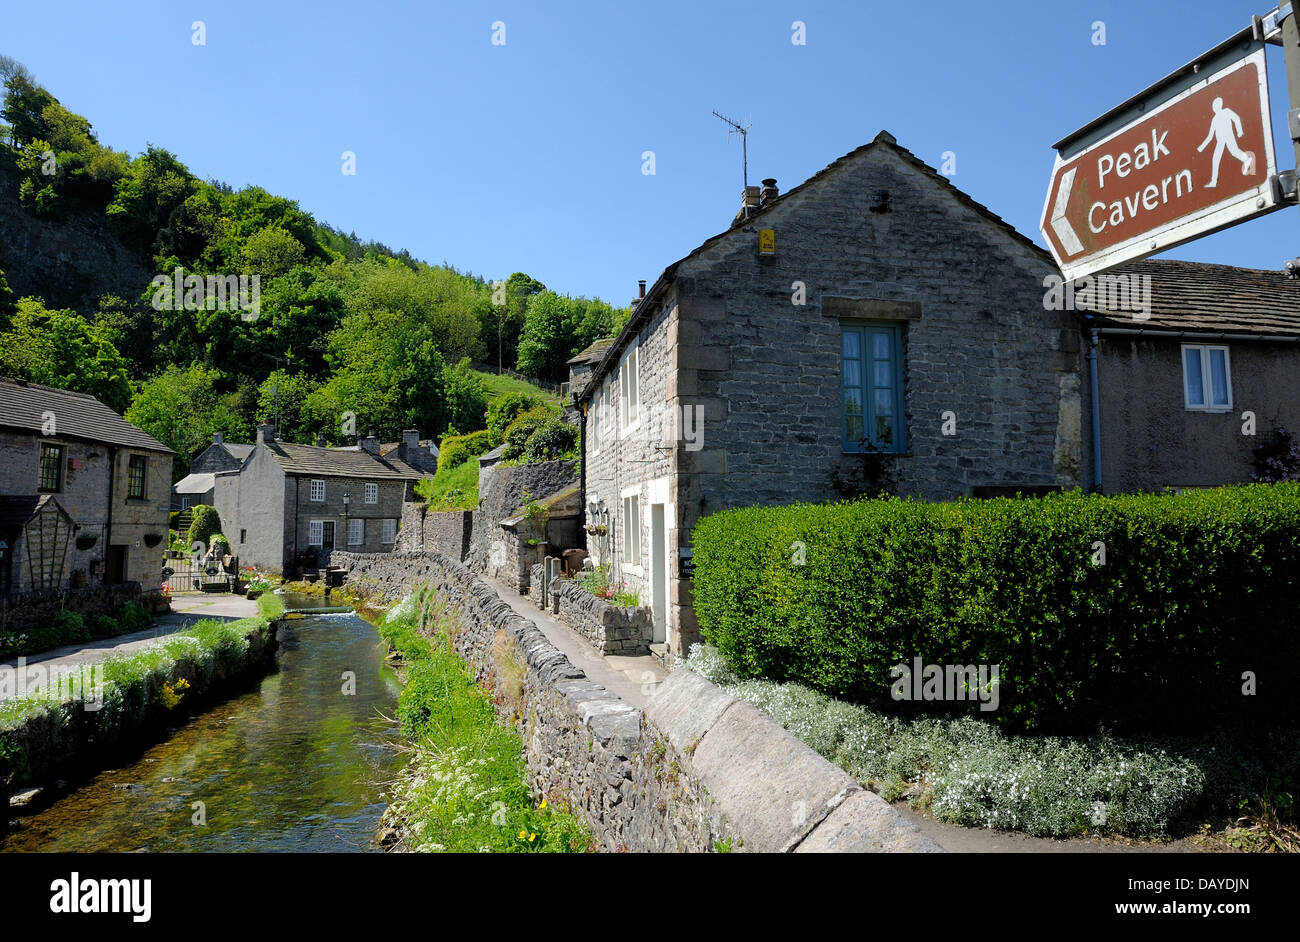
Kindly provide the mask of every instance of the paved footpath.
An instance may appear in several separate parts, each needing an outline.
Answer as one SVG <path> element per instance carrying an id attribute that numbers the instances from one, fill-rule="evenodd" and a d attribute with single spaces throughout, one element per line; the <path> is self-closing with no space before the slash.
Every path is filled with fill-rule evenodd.
<path id="1" fill-rule="evenodd" d="M 78 667 L 99 661 L 113 655 L 128 653 L 141 649 L 168 635 L 185 629 L 202 620 L 211 619 L 230 621 L 258 615 L 257 603 L 242 596 L 206 593 L 180 593 L 173 596 L 171 613 L 155 619 L 153 625 L 142 630 L 95 641 L 69 645 L 24 657 L 27 675 L 21 689 L 17 683 L 0 684 L 0 701 L 19 694 L 20 689 L 28 693 L 39 689 L 52 674 L 65 675 Z M 17 658 L 0 662 L 0 671 L 16 671 L 19 663 Z M 31 670 L 38 663 L 40 670 Z"/>
<path id="2" fill-rule="evenodd" d="M 648 655 L 639 657 L 605 656 L 596 651 L 589 641 L 552 615 L 538 608 L 528 596 L 520 595 L 518 590 L 480 574 L 481 578 L 495 589 L 500 597 L 518 614 L 533 621 L 552 644 L 561 650 L 573 664 L 583 670 L 589 679 L 601 685 L 634 707 L 643 708 L 656 683 L 666 680 L 668 671 L 660 661 Z"/>

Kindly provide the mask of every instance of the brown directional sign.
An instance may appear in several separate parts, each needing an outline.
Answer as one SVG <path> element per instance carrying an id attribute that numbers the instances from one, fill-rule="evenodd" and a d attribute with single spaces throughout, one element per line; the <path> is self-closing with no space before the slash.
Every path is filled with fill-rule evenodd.
<path id="1" fill-rule="evenodd" d="M 1281 207 L 1269 178 L 1276 174 L 1263 45 L 1251 45 L 1253 51 L 1191 81 L 1170 96 L 1167 82 L 1153 88 L 1166 92 L 1129 110 L 1135 115 L 1120 126 L 1104 125 L 1081 149 L 1062 146 L 1049 185 L 1041 229 L 1049 247 L 1068 281 L 1157 252 Z"/>

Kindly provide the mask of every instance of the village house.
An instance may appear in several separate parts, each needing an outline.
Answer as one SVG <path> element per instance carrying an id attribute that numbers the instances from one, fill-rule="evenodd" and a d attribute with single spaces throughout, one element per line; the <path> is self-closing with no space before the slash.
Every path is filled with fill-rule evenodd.
<path id="1" fill-rule="evenodd" d="M 1095 346 L 1095 374 L 1091 355 L 1088 386 L 1098 394 L 1097 431 L 1089 435 L 1099 460 L 1093 460 L 1092 488 L 1107 493 L 1180 489 L 1250 481 L 1256 470 L 1256 449 L 1277 443 L 1276 430 L 1300 433 L 1300 282 L 1278 272 L 1172 260 L 1151 259 L 1122 266 L 1114 273 L 1128 277 L 1149 304 L 1131 305 L 1127 312 L 1112 303 L 1110 312 L 1081 312 L 1088 346 Z"/>
<path id="2" fill-rule="evenodd" d="M 322 564 L 334 549 L 357 553 L 393 552 L 404 502 L 414 499 L 414 484 L 427 474 L 405 460 L 409 456 L 421 461 L 418 431 L 408 430 L 394 453 L 381 457 L 379 440 L 368 435 L 354 448 L 331 448 L 289 443 L 276 439 L 274 426 L 264 425 L 257 430 L 257 441 L 238 469 L 214 472 L 214 505 L 239 564 L 285 573 Z"/>
<path id="3" fill-rule="evenodd" d="M 137 584 L 146 591 L 159 588 L 168 522 L 168 498 L 174 452 L 89 395 L 0 377 L 0 595 L 49 592 L 86 587 Z"/>
<path id="4" fill-rule="evenodd" d="M 190 462 L 190 473 L 175 484 L 172 489 L 172 510 L 184 512 L 200 504 L 212 505 L 214 497 L 214 473 L 221 471 L 238 470 L 253 449 L 254 445 L 225 442 L 223 433 L 217 431 L 213 436 L 213 443 Z"/>
<path id="5" fill-rule="evenodd" d="M 743 191 L 741 210 L 728 228 L 667 268 L 641 300 L 613 344 L 580 353 L 571 375 L 572 397 L 583 413 L 582 499 L 593 562 L 609 566 L 611 582 L 626 584 L 653 613 L 654 641 L 676 657 L 698 638 L 689 578 L 691 529 L 701 516 L 734 506 L 828 500 L 886 488 L 930 500 L 1075 487 L 1088 479 L 1083 347 L 1077 313 L 1046 308 L 1043 283 L 1058 270 L 1047 253 L 884 133 L 782 195 L 772 179 Z"/>

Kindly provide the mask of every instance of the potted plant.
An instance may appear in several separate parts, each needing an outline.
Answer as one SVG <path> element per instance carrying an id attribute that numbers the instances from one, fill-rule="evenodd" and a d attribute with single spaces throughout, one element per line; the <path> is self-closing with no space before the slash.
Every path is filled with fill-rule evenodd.
<path id="1" fill-rule="evenodd" d="M 152 593 L 146 598 L 151 612 L 155 615 L 165 614 L 170 611 L 171 591 L 170 587 L 168 583 L 163 583 L 156 593 Z"/>

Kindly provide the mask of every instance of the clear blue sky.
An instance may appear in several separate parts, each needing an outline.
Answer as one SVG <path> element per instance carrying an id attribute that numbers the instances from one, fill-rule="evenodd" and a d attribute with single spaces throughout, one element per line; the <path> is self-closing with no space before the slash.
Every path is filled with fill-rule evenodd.
<path id="1" fill-rule="evenodd" d="M 740 203 L 740 148 L 711 110 L 750 119 L 750 182 L 774 175 L 786 190 L 885 129 L 934 167 L 948 150 L 958 158 L 953 182 L 1042 245 L 1038 227 L 1056 140 L 1232 34 L 1269 9 L 1216 0 L 927 2 L 527 2 L 219 2 L 7 3 L 0 24 L 0 51 L 22 60 L 65 106 L 90 118 L 104 144 L 136 154 L 151 142 L 175 152 L 199 176 L 264 186 L 336 226 L 491 279 L 524 270 L 558 291 L 627 303 L 639 277 L 653 282 L 663 268 L 727 225 Z M 1272 269 L 1300 253 L 1300 210 L 1288 209 L 1174 250 L 1174 257 Z M 1270 48 L 1269 68 L 1279 168 L 1295 163 L 1285 133 L 1285 84 L 1280 49 Z M 357 176 L 340 173 L 345 149 L 357 153 Z M 806 22 L 806 46 L 791 44 L 793 21 Z M 206 25 L 206 47 L 191 44 L 191 22 Z M 656 154 L 656 175 L 641 174 L 644 150 Z M 505 22 L 505 46 L 491 44 L 493 21 Z M 1105 22 L 1106 46 L 1091 43 L 1097 20 Z"/>

